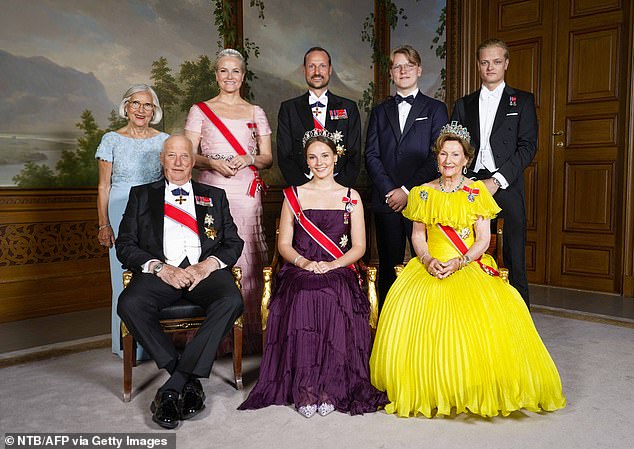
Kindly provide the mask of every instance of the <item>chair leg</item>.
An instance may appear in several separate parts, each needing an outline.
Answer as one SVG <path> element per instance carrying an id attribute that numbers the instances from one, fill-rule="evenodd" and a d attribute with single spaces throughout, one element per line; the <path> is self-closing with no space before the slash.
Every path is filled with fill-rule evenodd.
<path id="1" fill-rule="evenodd" d="M 132 368 L 135 364 L 136 360 L 132 335 L 128 333 L 123 339 L 123 376 L 124 380 L 123 391 L 123 401 L 128 403 L 131 399 L 132 379 Z"/>
<path id="2" fill-rule="evenodd" d="M 242 344 L 243 330 L 241 325 L 234 324 L 233 329 L 233 367 L 234 373 L 235 387 L 238 391 L 243 389 L 242 372 Z"/>

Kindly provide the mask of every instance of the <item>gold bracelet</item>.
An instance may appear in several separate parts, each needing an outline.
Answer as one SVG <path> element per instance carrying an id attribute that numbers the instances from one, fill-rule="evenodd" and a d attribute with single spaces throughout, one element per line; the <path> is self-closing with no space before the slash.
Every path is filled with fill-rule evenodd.
<path id="1" fill-rule="evenodd" d="M 297 261 L 304 256 L 300 255 L 298 255 L 293 261 L 293 265 L 297 266 Z"/>
<path id="2" fill-rule="evenodd" d="M 106 228 L 111 227 L 111 225 L 110 224 L 106 224 L 104 225 L 100 225 L 98 228 L 99 232 L 100 231 Z"/>

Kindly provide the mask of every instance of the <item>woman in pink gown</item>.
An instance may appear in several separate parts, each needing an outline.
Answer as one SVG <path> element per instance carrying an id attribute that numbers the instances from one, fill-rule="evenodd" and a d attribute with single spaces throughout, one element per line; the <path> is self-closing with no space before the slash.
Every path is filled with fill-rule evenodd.
<path id="1" fill-rule="evenodd" d="M 245 308 L 243 316 L 244 324 L 244 336 L 243 347 L 245 352 L 257 352 L 261 347 L 261 332 L 260 303 L 263 286 L 262 269 L 267 262 L 267 250 L 262 222 L 262 210 L 261 197 L 264 184 L 259 176 L 259 170 L 269 168 L 272 164 L 271 141 L 271 130 L 264 112 L 259 106 L 251 105 L 240 96 L 240 90 L 245 74 L 245 63 L 241 54 L 235 50 L 225 49 L 220 52 L 216 61 L 215 73 L 220 92 L 216 97 L 191 107 L 185 127 L 185 133 L 192 141 L 195 148 L 201 147 L 195 161 L 199 170 L 197 181 L 224 189 L 229 200 L 231 212 L 240 236 L 245 242 L 243 252 L 236 265 L 243 269 L 242 291 Z M 236 140 L 231 145 L 232 137 Z"/>

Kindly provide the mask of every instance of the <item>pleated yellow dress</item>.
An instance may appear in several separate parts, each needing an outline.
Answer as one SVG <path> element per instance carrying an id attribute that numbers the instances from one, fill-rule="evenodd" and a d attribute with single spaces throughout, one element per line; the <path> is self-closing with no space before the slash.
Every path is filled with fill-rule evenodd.
<path id="1" fill-rule="evenodd" d="M 487 275 L 475 261 L 445 279 L 438 279 L 430 275 L 415 256 L 407 265 L 390 290 L 382 310 L 370 362 L 371 381 L 379 390 L 386 391 L 390 401 L 385 410 L 403 417 L 422 415 L 429 416 L 468 412 L 486 417 L 507 415 L 516 410 L 551 411 L 565 407 L 566 402 L 557 368 L 540 338 L 527 308 L 519 293 L 501 278 Z M 470 199 L 467 192 L 444 193 L 427 186 L 417 187 L 411 190 L 404 215 L 411 220 L 425 223 L 430 254 L 442 262 L 461 255 L 438 227 L 438 223 L 453 227 L 470 248 L 474 241 L 473 225 L 478 217 L 493 218 L 500 210 L 482 182 L 478 181 L 469 186 L 480 191 Z M 496 268 L 492 257 L 485 255 L 481 261 Z"/>

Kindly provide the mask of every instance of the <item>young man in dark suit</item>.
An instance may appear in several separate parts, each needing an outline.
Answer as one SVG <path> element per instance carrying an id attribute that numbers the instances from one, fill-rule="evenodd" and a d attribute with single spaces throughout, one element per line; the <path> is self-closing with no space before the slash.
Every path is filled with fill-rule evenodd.
<path id="1" fill-rule="evenodd" d="M 313 47 L 307 51 L 304 57 L 303 71 L 309 89 L 305 94 L 283 102 L 279 110 L 277 134 L 277 149 L 278 163 L 287 184 L 297 186 L 306 183 L 312 175 L 307 165 L 303 150 L 302 141 L 305 133 L 313 129 L 325 129 L 340 136 L 341 140 L 337 142 L 338 158 L 335 168 L 335 180 L 346 187 L 354 187 L 360 168 L 360 123 L 358 107 L 354 101 L 338 96 L 327 90 L 332 72 L 331 58 L 328 52 L 320 47 Z"/>
<path id="2" fill-rule="evenodd" d="M 422 94 L 418 88 L 418 80 L 422 74 L 421 59 L 419 53 L 409 45 L 395 48 L 391 53 L 391 78 L 396 87 L 396 95 L 387 99 L 372 110 L 368 127 L 365 154 L 366 167 L 372 183 L 372 207 L 375 219 L 377 244 L 380 264 L 378 281 L 379 305 L 383 304 L 388 291 L 395 279 L 394 266 L 403 262 L 406 240 L 411 240 L 412 223 L 401 215 L 401 211 L 406 207 L 409 188 L 434 180 L 438 175 L 433 146 L 442 126 L 448 122 L 448 114 L 445 104 Z"/>
<path id="3" fill-rule="evenodd" d="M 140 342 L 160 368 L 166 369 L 171 376 L 158 391 L 151 406 L 154 421 L 164 428 L 175 428 L 181 419 L 187 419 L 199 413 L 204 407 L 205 395 L 198 379 L 209 377 L 217 347 L 243 309 L 241 295 L 228 268 L 235 264 L 242 251 L 243 244 L 229 211 L 228 201 L 223 190 L 191 181 L 191 176 L 194 163 L 194 154 L 190 140 L 183 136 L 172 136 L 165 141 L 160 157 L 166 179 L 132 188 L 116 241 L 117 256 L 124 266 L 135 273 L 131 282 L 119 298 L 118 313 L 136 340 Z M 207 316 L 201 327 L 179 356 L 170 337 L 160 329 L 158 311 L 178 301 L 182 297 L 206 310 Z"/>
<path id="4" fill-rule="evenodd" d="M 489 39 L 480 44 L 477 50 L 478 67 L 482 84 L 480 89 L 458 100 L 454 107 L 451 121 L 457 121 L 469 130 L 476 153 L 471 166 L 477 177 L 483 181 L 501 208 L 504 219 L 503 252 L 504 264 L 509 270 L 510 283 L 519 291 L 528 306 L 529 296 L 525 256 L 526 232 L 526 216 L 523 172 L 533 159 L 537 149 L 538 125 L 533 94 L 515 89 L 505 84 L 504 77 L 509 64 L 509 54 L 507 45 L 499 39 Z"/>

